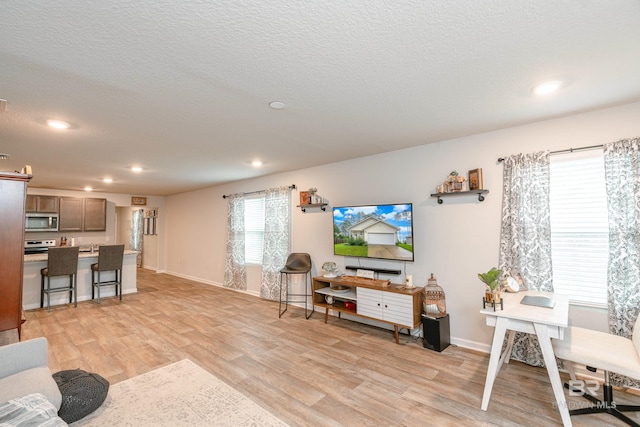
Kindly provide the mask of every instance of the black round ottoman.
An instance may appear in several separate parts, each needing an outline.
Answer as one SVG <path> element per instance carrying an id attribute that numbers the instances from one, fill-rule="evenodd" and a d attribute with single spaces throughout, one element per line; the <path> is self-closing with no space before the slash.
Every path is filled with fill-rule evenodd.
<path id="1" fill-rule="evenodd" d="M 109 382 L 98 374 L 90 373 L 79 369 L 56 372 L 53 376 L 62 394 L 62 401 L 58 416 L 69 424 L 85 417 L 100 407 L 106 398 L 109 387 Z"/>

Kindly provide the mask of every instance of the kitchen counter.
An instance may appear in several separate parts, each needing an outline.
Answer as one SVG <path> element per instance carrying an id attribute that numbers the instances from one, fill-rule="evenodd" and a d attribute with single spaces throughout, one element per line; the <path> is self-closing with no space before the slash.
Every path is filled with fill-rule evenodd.
<path id="1" fill-rule="evenodd" d="M 44 253 L 39 254 L 34 254 L 24 255 L 24 263 L 35 262 L 42 262 L 42 261 L 46 262 L 48 259 L 48 254 Z M 96 263 L 99 252 L 92 253 L 89 251 L 84 252 L 80 251 L 79 254 L 79 259 L 88 258 L 96 258 Z M 125 250 L 123 255 L 125 256 L 133 254 L 137 254 L 137 251 Z"/>
<path id="2" fill-rule="evenodd" d="M 24 256 L 23 305 L 24 309 L 40 308 L 41 275 L 39 271 L 47 266 L 48 254 L 30 254 Z M 91 300 L 91 265 L 98 261 L 98 252 L 79 252 L 77 283 L 78 301 Z M 124 254 L 122 274 L 122 289 L 123 295 L 137 292 L 137 270 L 136 259 L 137 251 L 125 250 Z M 51 293 L 51 305 L 66 304 L 69 300 L 69 294 L 63 292 Z M 57 287 L 64 286 L 69 280 L 67 276 L 51 277 L 51 287 Z M 101 287 L 101 298 L 115 296 L 115 286 Z M 102 272 L 102 280 L 111 280 L 114 276 L 115 272 Z"/>

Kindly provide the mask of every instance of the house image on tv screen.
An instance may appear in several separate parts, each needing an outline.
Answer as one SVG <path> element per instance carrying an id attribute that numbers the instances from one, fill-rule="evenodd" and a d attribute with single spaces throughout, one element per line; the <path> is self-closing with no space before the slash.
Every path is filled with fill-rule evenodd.
<path id="1" fill-rule="evenodd" d="M 407 261 L 413 261 L 413 243 L 411 209 L 410 203 L 402 205 L 386 205 L 334 208 L 334 254 L 339 255 Z"/>
<path id="2" fill-rule="evenodd" d="M 398 234 L 399 228 L 392 225 L 387 222 L 374 218 L 370 217 L 352 226 L 348 229 L 350 237 L 357 239 L 359 238 L 364 240 L 369 245 L 395 245 L 398 240 Z"/>

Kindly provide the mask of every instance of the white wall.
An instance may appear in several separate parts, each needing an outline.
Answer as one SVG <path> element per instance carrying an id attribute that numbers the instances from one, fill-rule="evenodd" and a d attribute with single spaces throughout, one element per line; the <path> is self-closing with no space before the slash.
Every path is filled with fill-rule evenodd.
<path id="1" fill-rule="evenodd" d="M 167 220 L 166 272 L 217 285 L 223 282 L 224 272 L 227 202 L 222 198 L 223 194 L 257 190 L 272 186 L 296 184 L 300 191 L 316 186 L 320 195 L 328 199 L 331 206 L 359 204 L 413 202 L 414 211 L 414 233 L 415 263 L 406 263 L 406 274 L 412 274 L 415 285 L 425 285 L 430 273 L 434 273 L 446 293 L 448 311 L 451 316 L 452 343 L 486 351 L 490 345 L 493 329 L 485 325 L 484 317 L 479 312 L 484 287 L 476 275 L 498 265 L 501 202 L 502 168 L 496 158 L 512 154 L 594 145 L 640 135 L 640 102 L 627 105 L 431 144 L 409 149 L 223 185 L 193 192 L 167 197 L 165 209 Z M 333 260 L 340 266 L 345 266 L 345 258 L 332 256 L 332 220 L 330 210 L 303 213 L 294 207 L 292 223 L 292 251 L 310 253 L 314 264 L 313 274 L 318 274 L 322 262 Z M 464 173 L 478 167 L 483 168 L 484 188 L 491 190 L 482 203 L 472 196 L 448 198 L 439 206 L 431 195 L 452 169 Z M 606 330 L 606 313 L 602 309 L 571 308 L 571 323 L 602 330 Z M 251 270 L 249 293 L 258 293 L 260 276 Z M 402 263 L 363 261 L 363 264 L 404 268 Z M 390 276 L 393 282 L 400 283 L 404 277 Z M 298 204 L 298 194 L 295 190 L 292 205 Z"/>

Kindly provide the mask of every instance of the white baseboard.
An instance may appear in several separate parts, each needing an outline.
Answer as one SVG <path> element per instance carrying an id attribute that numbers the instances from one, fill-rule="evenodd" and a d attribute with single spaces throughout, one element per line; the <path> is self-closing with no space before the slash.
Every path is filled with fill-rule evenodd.
<path id="1" fill-rule="evenodd" d="M 488 354 L 490 354 L 491 344 L 487 344 L 458 338 L 454 337 L 451 337 L 451 344 L 468 349 L 477 351 Z"/>
<path id="2" fill-rule="evenodd" d="M 255 291 L 242 290 L 226 288 L 221 283 L 214 281 L 205 280 L 201 278 L 191 276 L 179 273 L 171 272 L 166 272 L 165 270 L 164 274 L 166 274 L 182 278 L 204 284 L 218 287 L 235 291 L 245 294 L 257 297 L 260 297 L 259 292 Z"/>

